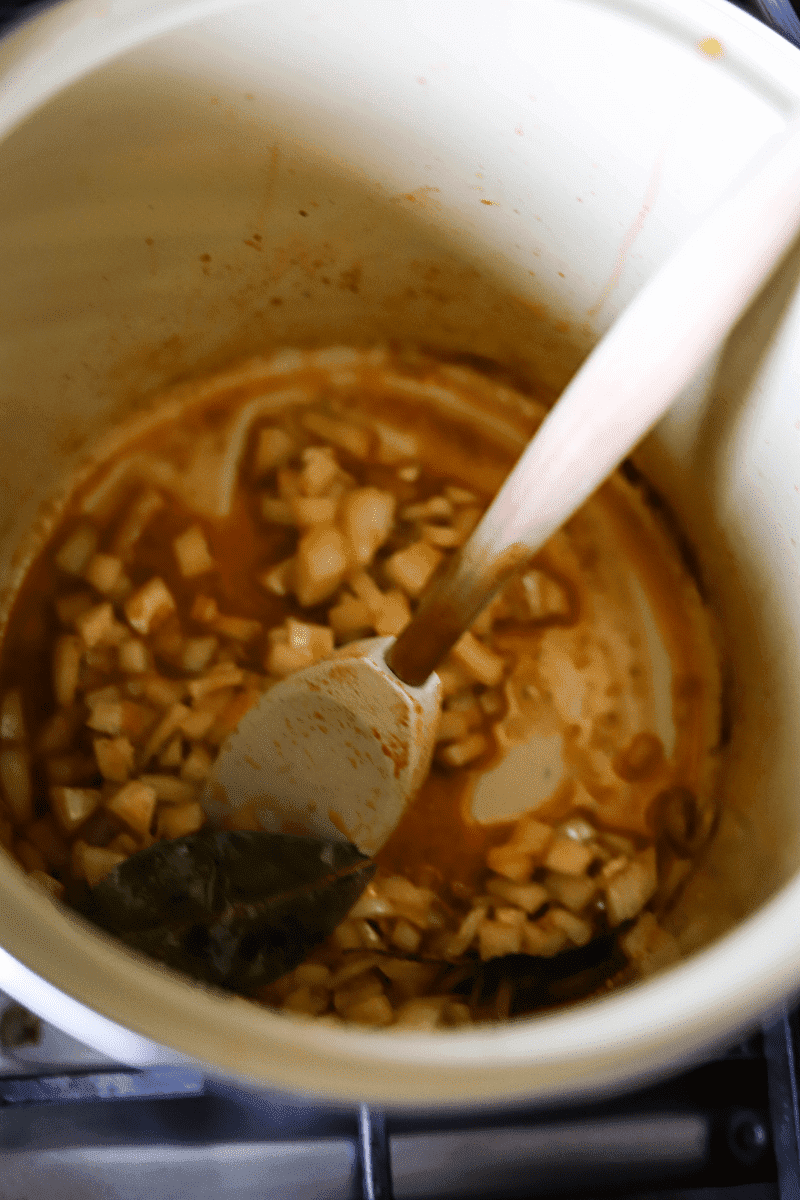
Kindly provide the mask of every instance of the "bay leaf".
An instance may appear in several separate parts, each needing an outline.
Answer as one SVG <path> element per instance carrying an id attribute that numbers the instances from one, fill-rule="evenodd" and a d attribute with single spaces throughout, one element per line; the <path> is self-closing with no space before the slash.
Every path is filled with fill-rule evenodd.
<path id="1" fill-rule="evenodd" d="M 511 988 L 511 1016 L 520 1016 L 584 998 L 603 988 L 607 980 L 619 977 L 629 964 L 619 945 L 619 933 L 630 927 L 628 923 L 618 929 L 598 935 L 584 946 L 565 950 L 550 958 L 520 954 L 508 955 L 481 962 L 475 961 L 473 970 L 452 989 L 479 1006 L 491 1006 L 502 984 Z"/>
<path id="2" fill-rule="evenodd" d="M 246 993 L 275 980 L 302 962 L 313 947 L 325 939 L 344 918 L 374 874 L 376 864 L 347 842 L 258 831 L 224 831 L 208 828 L 184 837 L 157 843 L 131 856 L 100 881 L 80 906 L 85 916 L 132 947 L 200 981 Z"/>

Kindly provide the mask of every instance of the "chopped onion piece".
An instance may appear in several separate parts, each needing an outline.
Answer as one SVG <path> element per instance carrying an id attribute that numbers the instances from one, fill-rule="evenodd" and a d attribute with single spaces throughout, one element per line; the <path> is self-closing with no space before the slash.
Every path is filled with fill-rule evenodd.
<path id="1" fill-rule="evenodd" d="M 213 758 L 203 745 L 195 744 L 187 756 L 181 768 L 181 778 L 194 783 L 201 783 L 207 778 L 213 765 Z"/>
<path id="2" fill-rule="evenodd" d="M 206 636 L 208 637 L 187 638 L 184 643 L 182 657 L 182 666 L 184 670 L 194 673 L 203 670 L 208 664 L 218 649 L 219 643 L 215 636 Z"/>
<path id="3" fill-rule="evenodd" d="M 558 835 L 551 844 L 544 859 L 544 865 L 550 869 L 567 875 L 578 876 L 583 874 L 596 856 L 596 852 L 593 847 L 579 842 L 570 837 Z"/>
<path id="4" fill-rule="evenodd" d="M 444 710 L 440 716 L 436 736 L 436 741 L 454 741 L 464 739 L 471 731 L 482 723 L 482 712 L 477 703 L 473 702 L 470 707 L 462 710 Z"/>
<path id="5" fill-rule="evenodd" d="M 374 617 L 375 631 L 380 636 L 397 636 L 411 620 L 411 613 L 409 603 L 404 593 L 396 589 L 392 589 L 384 595 L 381 605 L 375 610 Z"/>
<path id="6" fill-rule="evenodd" d="M 98 807 L 102 798 L 99 790 L 89 788 L 65 787 L 51 787 L 49 791 L 49 800 L 51 809 L 65 833 L 72 834 Z"/>
<path id="7" fill-rule="evenodd" d="M 337 639 L 342 640 L 347 640 L 359 635 L 365 635 L 374 628 L 372 615 L 370 609 L 364 600 L 351 596 L 345 595 L 341 601 L 328 611 L 328 620 L 331 628 Z"/>
<path id="8" fill-rule="evenodd" d="M 318 989 L 314 989 L 307 986 L 302 986 L 295 989 L 284 999 L 282 1007 L 284 1011 L 313 1016 L 318 1016 L 328 1008 L 328 995 Z"/>
<path id="9" fill-rule="evenodd" d="M 98 646 L 117 646 L 130 635 L 122 624 L 115 619 L 112 603 L 104 602 L 90 609 L 78 617 L 75 622 L 76 628 L 85 645 L 90 648 Z"/>
<path id="10" fill-rule="evenodd" d="M 410 596 L 417 597 L 422 593 L 442 560 L 441 551 L 425 542 L 419 541 L 392 555 L 385 563 L 385 570 L 389 580 Z"/>
<path id="11" fill-rule="evenodd" d="M 533 913 L 549 900 L 547 889 L 537 883 L 517 884 L 503 878 L 489 879 L 486 886 L 489 893 L 502 899 L 528 913 Z"/>
<path id="12" fill-rule="evenodd" d="M 448 766 L 455 767 L 462 767 L 483 755 L 489 748 L 489 741 L 482 733 L 475 733 L 459 741 L 449 743 L 438 748 L 436 752 L 436 759 Z"/>
<path id="13" fill-rule="evenodd" d="M 313 664 L 314 660 L 313 654 L 309 647 L 297 647 L 289 645 L 288 641 L 284 642 L 271 641 L 264 663 L 265 669 L 272 675 L 283 678 Z"/>
<path id="14" fill-rule="evenodd" d="M 371 445 L 371 435 L 367 429 L 315 412 L 306 412 L 302 418 L 302 423 L 306 429 L 356 458 L 364 459 L 369 456 Z"/>
<path id="15" fill-rule="evenodd" d="M 527 954 L 543 957 L 553 957 L 566 947 L 568 938 L 564 930 L 547 923 L 547 916 L 538 922 L 527 922 L 522 931 L 522 950 Z"/>
<path id="16" fill-rule="evenodd" d="M 597 884 L 595 880 L 585 875 L 569 875 L 548 871 L 545 881 L 545 885 L 549 894 L 566 908 L 573 912 L 581 912 L 597 893 Z"/>
<path id="17" fill-rule="evenodd" d="M 182 740 L 181 736 L 175 736 L 165 745 L 158 757 L 159 766 L 165 769 L 177 768 L 181 766 L 183 757 Z"/>
<path id="18" fill-rule="evenodd" d="M 260 621 L 243 617 L 220 614 L 212 624 L 213 630 L 222 636 L 245 643 L 254 640 L 262 632 L 263 627 Z"/>
<path id="19" fill-rule="evenodd" d="M 118 686 L 112 684 L 86 693 L 84 697 L 85 702 L 91 710 L 102 704 L 119 702 L 122 698 L 122 692 Z"/>
<path id="20" fill-rule="evenodd" d="M 404 919 L 400 919 L 396 923 L 390 938 L 391 943 L 400 950 L 412 954 L 418 951 L 422 938 L 422 932 Z"/>
<path id="21" fill-rule="evenodd" d="M 474 683 L 461 666 L 453 661 L 445 661 L 437 670 L 442 690 L 442 695 L 446 699 L 463 691 Z"/>
<path id="22" fill-rule="evenodd" d="M 287 617 L 285 626 L 288 645 L 298 649 L 309 649 L 315 661 L 326 658 L 333 652 L 334 646 L 333 631 L 327 626 L 303 622 L 291 617 Z"/>
<path id="23" fill-rule="evenodd" d="M 96 886 L 109 872 L 126 860 L 127 855 L 114 852 L 109 849 L 89 845 L 80 839 L 73 844 L 72 863 L 73 872 L 76 877 L 85 879 L 90 887 Z"/>
<path id="24" fill-rule="evenodd" d="M 486 914 L 485 907 L 477 906 L 465 917 L 456 933 L 450 937 L 446 943 L 444 951 L 446 957 L 458 958 L 468 950 L 477 935 L 478 929 Z"/>
<path id="25" fill-rule="evenodd" d="M 654 915 L 649 912 L 643 912 L 630 930 L 620 937 L 620 946 L 628 958 L 634 962 L 642 973 L 648 974 L 672 963 L 679 957 L 679 948 L 676 939 L 660 927 Z"/>
<path id="26" fill-rule="evenodd" d="M 478 938 L 479 952 L 482 962 L 494 958 L 519 953 L 522 945 L 522 931 L 520 927 L 494 920 L 484 918 L 478 928 Z"/>
<path id="27" fill-rule="evenodd" d="M 0 740 L 15 742 L 23 741 L 26 734 L 21 692 L 19 688 L 13 688 L 5 693 L 0 704 Z"/>
<path id="28" fill-rule="evenodd" d="M 152 674 L 144 677 L 140 681 L 143 695 L 157 708 L 166 708 L 181 701 L 186 693 L 186 682 L 166 678 L 157 674 Z"/>
<path id="29" fill-rule="evenodd" d="M 331 990 L 332 973 L 330 968 L 320 963 L 306 962 L 299 965 L 293 973 L 294 980 L 299 984 Z"/>
<path id="30" fill-rule="evenodd" d="M 339 464 L 336 459 L 335 453 L 331 447 L 315 447 L 307 447 L 302 453 L 303 466 L 299 479 L 300 489 L 304 495 L 311 497 L 322 495 L 329 490 L 340 472 Z"/>
<path id="31" fill-rule="evenodd" d="M 269 570 L 262 573 L 258 576 L 258 582 L 268 591 L 275 595 L 286 596 L 294 587 L 294 558 L 283 561 Z"/>
<path id="32" fill-rule="evenodd" d="M 112 852 L 124 855 L 129 856 L 138 851 L 141 847 L 138 840 L 129 833 L 123 831 L 120 833 L 109 842 L 106 849 Z"/>
<path id="33" fill-rule="evenodd" d="M 0 782 L 7 806 L 15 822 L 19 825 L 27 823 L 33 816 L 33 808 L 32 785 L 29 756 L 26 750 L 18 747 L 0 749 Z"/>
<path id="34" fill-rule="evenodd" d="M 202 738 L 208 733 L 214 724 L 217 715 L 213 709 L 193 709 L 189 710 L 188 714 L 182 719 L 181 730 L 186 737 L 191 739 Z"/>
<path id="35" fill-rule="evenodd" d="M 540 620 L 556 617 L 568 617 L 571 611 L 570 597 L 562 584 L 540 569 L 531 569 L 520 578 L 531 619 Z"/>
<path id="36" fill-rule="evenodd" d="M 386 996 L 382 995 L 363 996 L 359 995 L 340 1011 L 349 1020 L 377 1027 L 383 1027 L 391 1024 L 394 1018 L 392 1006 Z"/>
<path id="37" fill-rule="evenodd" d="M 441 525 L 426 525 L 421 525 L 420 532 L 421 536 L 424 541 L 434 546 L 445 549 L 451 549 L 460 546 L 465 539 L 462 532 L 449 526 Z"/>
<path id="38" fill-rule="evenodd" d="M 358 598 L 362 600 L 368 605 L 373 617 L 382 609 L 385 598 L 383 593 L 369 574 L 365 571 L 360 571 L 349 579 L 348 584 Z"/>
<path id="39" fill-rule="evenodd" d="M 521 929 L 526 920 L 525 912 L 515 906 L 495 906 L 494 919 L 502 924 L 508 925 L 516 929 Z"/>
<path id="40" fill-rule="evenodd" d="M 100 772 L 106 780 L 117 782 L 124 782 L 128 780 L 133 770 L 134 762 L 134 748 L 129 738 L 124 736 L 109 738 L 97 738 L 94 742 L 94 751 Z"/>
<path id="41" fill-rule="evenodd" d="M 305 496 L 297 495 L 287 504 L 293 522 L 300 526 L 305 528 L 320 524 L 332 524 L 336 516 L 338 504 L 334 498 L 323 496 Z"/>
<path id="42" fill-rule="evenodd" d="M 138 780 L 131 780 L 105 801 L 105 807 L 121 819 L 136 833 L 141 835 L 149 832 L 156 802 L 156 789 Z"/>
<path id="43" fill-rule="evenodd" d="M 186 804 L 171 806 L 160 809 L 157 820 L 157 838 L 178 838 L 198 831 L 205 822 L 205 813 L 198 801 Z"/>
<path id="44" fill-rule="evenodd" d="M 417 436 L 412 432 L 400 430 L 381 421 L 373 421 L 372 428 L 378 439 L 378 448 L 377 457 L 380 464 L 392 466 L 409 459 L 417 459 L 419 452 L 419 442 Z"/>
<path id="45" fill-rule="evenodd" d="M 114 592 L 119 585 L 123 575 L 123 561 L 118 557 L 102 553 L 95 553 L 90 559 L 84 571 L 84 578 L 101 594 L 108 595 Z"/>
<path id="46" fill-rule="evenodd" d="M 126 561 L 152 519 L 165 503 L 163 496 L 152 488 L 139 495 L 120 524 L 111 544 L 111 553 Z"/>
<path id="47" fill-rule="evenodd" d="M 449 500 L 442 496 L 436 496 L 427 500 L 406 506 L 401 511 L 400 516 L 403 521 L 414 521 L 440 519 L 450 519 L 453 514 L 453 507 Z"/>
<path id="48" fill-rule="evenodd" d="M 452 657 L 478 682 L 488 687 L 495 687 L 502 681 L 506 668 L 506 662 L 502 657 L 496 654 L 476 638 L 470 631 L 461 636 L 451 651 Z"/>
<path id="49" fill-rule="evenodd" d="M 530 815 L 524 815 L 516 822 L 508 847 L 512 851 L 528 853 L 538 856 L 542 854 L 553 838 L 554 832 L 552 827 Z"/>
<path id="50" fill-rule="evenodd" d="M 173 540 L 173 548 L 180 572 L 186 578 L 192 578 L 216 569 L 216 565 L 211 555 L 204 532 L 199 525 L 193 525 Z"/>
<path id="51" fill-rule="evenodd" d="M 99 538 L 97 530 L 90 523 L 82 523 L 74 531 L 54 556 L 54 561 L 59 568 L 69 574 L 78 575 L 83 573 L 89 561 L 96 550 Z"/>
<path id="52" fill-rule="evenodd" d="M 139 738 L 152 723 L 154 719 L 153 710 L 129 700 L 107 700 L 97 704 L 92 708 L 86 723 L 94 731 L 111 735 L 129 734 L 134 739 Z"/>
<path id="53" fill-rule="evenodd" d="M 477 503 L 479 498 L 476 494 L 462 487 L 454 485 L 446 485 L 444 489 L 445 496 L 455 505 L 473 505 Z"/>
<path id="54" fill-rule="evenodd" d="M 655 848 L 651 846 L 637 855 L 624 869 L 605 882 L 606 906 L 609 922 L 613 927 L 637 915 L 654 894 L 657 887 L 656 857 Z"/>
<path id="55" fill-rule="evenodd" d="M 196 798 L 197 789 L 193 784 L 172 775 L 160 774 L 143 774 L 138 781 L 153 790 L 157 801 L 173 804 L 183 804 L 193 802 Z"/>
<path id="56" fill-rule="evenodd" d="M 590 923 L 563 909 L 554 908 L 549 911 L 549 918 L 553 925 L 563 931 L 576 946 L 586 945 L 592 936 L 592 927 Z"/>
<path id="57" fill-rule="evenodd" d="M 340 520 L 341 528 L 349 542 L 354 562 L 361 567 L 368 566 L 375 553 L 386 540 L 391 532 L 396 502 L 392 493 L 373 487 L 356 488 L 342 499 Z"/>
<path id="58" fill-rule="evenodd" d="M 141 674 L 147 672 L 152 667 L 152 659 L 149 649 L 142 640 L 135 638 L 128 638 L 118 647 L 118 660 L 120 670 L 126 674 Z"/>
<path id="59" fill-rule="evenodd" d="M 509 846 L 491 848 L 487 853 L 486 860 L 490 869 L 514 882 L 520 883 L 529 880 L 533 869 L 533 860 L 531 855 Z"/>
<path id="60" fill-rule="evenodd" d="M 138 633 L 147 634 L 155 626 L 159 624 L 176 609 L 175 602 L 162 578 L 154 577 L 126 600 L 124 607 L 125 614 L 129 623 Z"/>
<path id="61" fill-rule="evenodd" d="M 217 747 L 227 735 L 235 729 L 242 717 L 260 700 L 262 693 L 258 688 L 245 688 L 230 699 L 217 717 L 216 721 L 207 735 L 206 740 Z"/>
<path id="62" fill-rule="evenodd" d="M 187 683 L 186 687 L 192 698 L 196 701 L 214 691 L 224 688 L 238 686 L 244 681 L 244 673 L 241 668 L 230 662 L 220 662 L 211 668 L 207 674 Z"/>
<path id="63" fill-rule="evenodd" d="M 140 762 L 145 765 L 152 758 L 182 725 L 184 718 L 190 713 L 190 709 L 182 704 L 176 704 L 167 712 L 151 734 L 142 752 Z"/>
<path id="64" fill-rule="evenodd" d="M 348 568 L 347 544 L 341 532 L 332 525 L 316 526 L 303 536 L 298 544 L 295 562 L 294 581 L 295 593 L 301 606 L 311 607 L 327 599 L 340 585 Z"/>

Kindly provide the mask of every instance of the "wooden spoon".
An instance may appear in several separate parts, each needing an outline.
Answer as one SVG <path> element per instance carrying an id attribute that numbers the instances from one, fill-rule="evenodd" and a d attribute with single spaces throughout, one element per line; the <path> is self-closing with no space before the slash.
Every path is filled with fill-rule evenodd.
<path id="1" fill-rule="evenodd" d="M 212 818 L 241 805 L 254 805 L 265 828 L 348 838 L 366 853 L 374 853 L 386 840 L 429 769 L 440 708 L 440 685 L 434 670 L 506 580 L 572 515 L 666 411 L 729 330 L 787 248 L 800 226 L 800 122 L 794 120 L 764 151 L 705 220 L 636 297 L 584 363 L 541 426 L 472 535 L 445 575 L 431 588 L 401 636 L 355 644 L 275 685 L 243 719 L 221 750 L 205 794 L 205 805 Z"/>

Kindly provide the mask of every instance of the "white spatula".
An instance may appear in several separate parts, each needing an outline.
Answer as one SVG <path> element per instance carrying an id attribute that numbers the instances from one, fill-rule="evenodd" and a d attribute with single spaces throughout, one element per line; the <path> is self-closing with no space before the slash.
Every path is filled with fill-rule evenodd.
<path id="1" fill-rule="evenodd" d="M 330 659 L 295 674 L 269 690 L 222 747 L 204 801 L 212 818 L 239 805 L 254 803 L 265 828 L 347 836 L 366 852 L 375 852 L 387 839 L 428 770 L 438 721 L 441 690 L 434 670 L 504 582 L 571 516 L 664 413 L 728 331 L 787 248 L 800 226 L 800 122 L 795 121 L 777 137 L 692 235 L 637 296 L 585 362 L 538 431 L 449 571 L 432 587 L 399 639 L 376 639 L 344 648 Z"/>

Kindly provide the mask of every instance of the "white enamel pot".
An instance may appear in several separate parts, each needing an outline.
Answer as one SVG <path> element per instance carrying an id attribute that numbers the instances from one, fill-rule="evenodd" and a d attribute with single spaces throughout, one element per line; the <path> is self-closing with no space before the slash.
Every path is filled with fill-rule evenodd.
<path id="1" fill-rule="evenodd" d="M 0 46 L 0 571 L 12 583 L 14 551 L 52 491 L 96 436 L 170 380 L 277 346 L 406 341 L 493 358 L 558 390 L 589 346 L 761 146 L 800 107 L 800 52 L 723 0 L 405 0 L 277 3 L 228 0 L 68 0 L 15 31 Z M 593 1096 L 668 1072 L 751 1027 L 800 988 L 800 561 L 800 300 L 796 288 L 800 255 L 793 253 L 747 313 L 722 352 L 642 448 L 637 459 L 674 508 L 701 564 L 706 591 L 727 634 L 730 738 L 724 782 L 726 814 L 712 855 L 687 898 L 683 962 L 643 984 L 543 1017 L 463 1032 L 403 1035 L 296 1022 L 194 985 L 136 959 L 37 895 L 11 863 L 0 868 L 0 987 L 78 1038 L 128 1063 L 192 1060 L 223 1076 L 328 1099 L 428 1106 Z"/>

